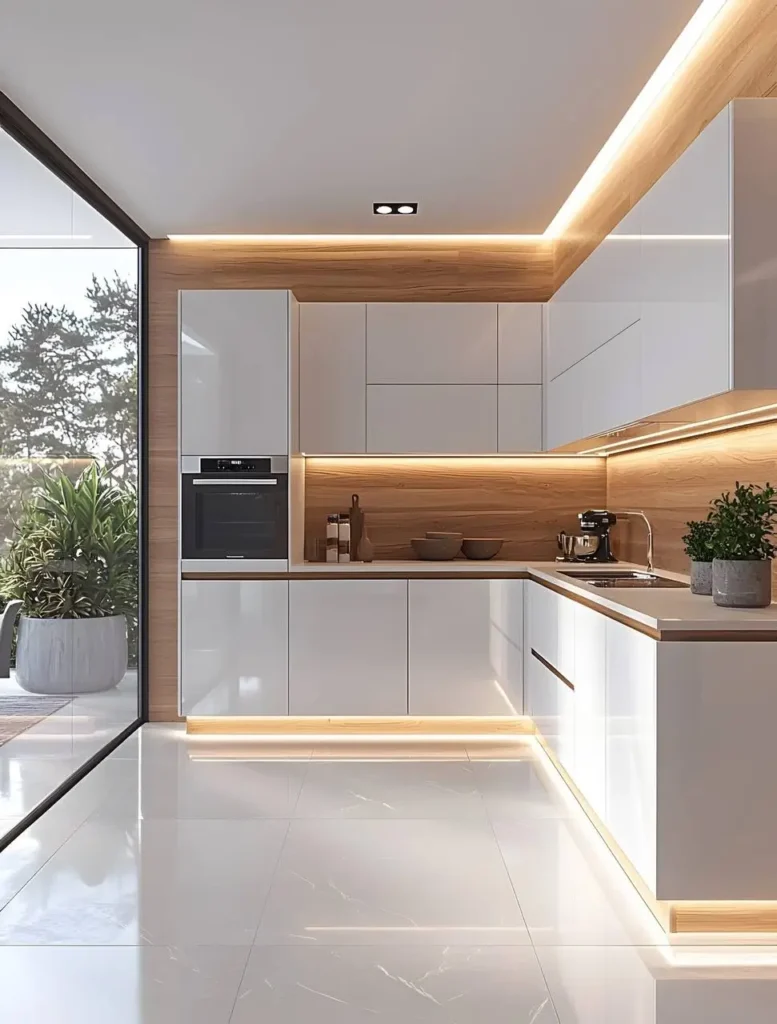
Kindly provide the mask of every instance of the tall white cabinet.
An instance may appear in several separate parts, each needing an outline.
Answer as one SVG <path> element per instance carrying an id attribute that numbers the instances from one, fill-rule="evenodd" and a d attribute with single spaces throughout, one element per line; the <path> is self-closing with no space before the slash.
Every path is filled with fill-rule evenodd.
<path id="1" fill-rule="evenodd" d="M 534 452 L 542 449 L 542 308 L 540 304 L 450 303 L 304 303 L 300 308 L 300 368 L 298 394 L 301 451 L 311 454 L 485 454 L 499 452 Z"/>
<path id="2" fill-rule="evenodd" d="M 547 303 L 545 349 L 545 448 L 567 446 L 693 403 L 722 396 L 706 415 L 712 416 L 766 404 L 759 391 L 777 388 L 777 348 L 774 337 L 777 309 L 777 99 L 745 99 L 733 101 L 710 124 Z"/>
<path id="3" fill-rule="evenodd" d="M 291 296 L 288 291 L 266 290 L 205 290 L 180 292 L 181 455 L 286 455 L 289 449 L 289 325 Z"/>

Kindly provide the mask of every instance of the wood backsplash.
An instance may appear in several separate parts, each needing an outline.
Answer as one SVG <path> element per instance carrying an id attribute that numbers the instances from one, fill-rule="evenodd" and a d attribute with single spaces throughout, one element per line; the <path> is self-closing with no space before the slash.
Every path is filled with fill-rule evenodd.
<path id="1" fill-rule="evenodd" d="M 655 562 L 657 567 L 678 572 L 688 571 L 688 562 L 681 539 L 686 530 L 686 521 L 705 517 L 710 500 L 725 490 L 732 490 L 737 482 L 763 484 L 767 482 L 777 485 L 777 423 L 768 423 L 611 457 L 607 461 L 607 506 L 612 509 L 640 509 L 645 511 L 653 526 L 655 538 Z M 638 522 L 618 523 L 614 533 L 614 548 L 618 557 L 644 564 L 646 547 L 644 526 Z"/>
<path id="2" fill-rule="evenodd" d="M 470 537 L 502 537 L 507 541 L 499 557 L 511 559 L 553 559 L 557 553 L 556 535 L 559 530 L 577 531 L 577 512 L 593 507 L 603 507 L 606 492 L 605 461 L 599 458 L 311 458 L 306 461 L 306 553 L 313 558 L 316 540 L 324 538 L 327 513 L 347 510 L 352 493 L 358 493 L 366 516 L 366 530 L 375 547 L 376 559 L 413 559 L 410 541 L 430 530 L 459 531 Z"/>

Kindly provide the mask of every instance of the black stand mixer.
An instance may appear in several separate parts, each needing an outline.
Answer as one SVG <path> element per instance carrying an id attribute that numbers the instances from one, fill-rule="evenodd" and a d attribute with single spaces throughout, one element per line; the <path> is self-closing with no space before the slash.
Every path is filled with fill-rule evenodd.
<path id="1" fill-rule="evenodd" d="M 562 554 L 557 560 L 562 561 L 604 563 L 617 561 L 611 550 L 610 537 L 610 529 L 618 522 L 615 513 L 605 510 L 589 510 L 578 514 L 581 535 L 569 535 L 562 531 L 557 538 Z"/>

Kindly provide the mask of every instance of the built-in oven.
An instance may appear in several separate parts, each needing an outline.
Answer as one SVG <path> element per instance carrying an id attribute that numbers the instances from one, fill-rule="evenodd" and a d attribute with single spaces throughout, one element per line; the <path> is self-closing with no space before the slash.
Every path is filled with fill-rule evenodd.
<path id="1" fill-rule="evenodd" d="M 288 460 L 284 457 L 255 456 L 249 457 L 201 457 L 183 456 L 182 461 L 181 504 L 181 554 L 183 571 L 205 571 L 286 569 L 288 557 Z"/>

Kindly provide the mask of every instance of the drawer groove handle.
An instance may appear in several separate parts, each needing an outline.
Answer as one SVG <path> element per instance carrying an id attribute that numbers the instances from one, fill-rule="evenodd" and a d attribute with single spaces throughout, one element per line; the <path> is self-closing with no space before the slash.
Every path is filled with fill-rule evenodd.
<path id="1" fill-rule="evenodd" d="M 568 679 L 556 668 L 533 648 L 531 648 L 531 654 L 536 659 L 549 671 L 574 693 L 575 688 L 574 684 Z"/>

